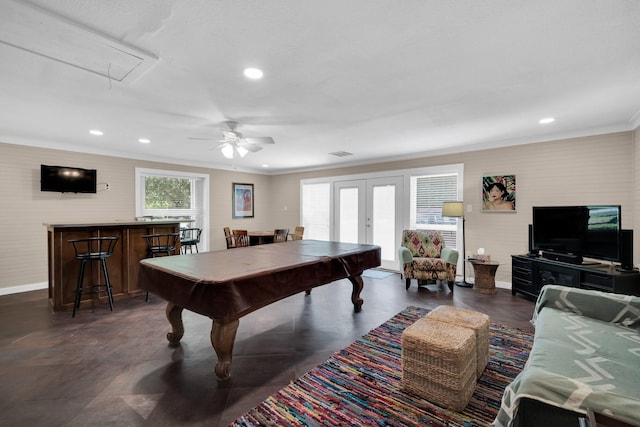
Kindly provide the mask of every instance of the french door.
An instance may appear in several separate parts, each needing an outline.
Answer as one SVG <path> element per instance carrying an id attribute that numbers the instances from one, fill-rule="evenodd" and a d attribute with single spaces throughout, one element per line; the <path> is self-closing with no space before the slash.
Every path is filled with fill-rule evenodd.
<path id="1" fill-rule="evenodd" d="M 334 182 L 334 218 L 333 239 L 344 242 L 368 244 L 374 244 L 382 247 L 382 258 L 381 267 L 393 270 L 398 270 L 397 249 L 402 228 L 403 177 L 397 176 L 355 180 L 339 181 Z"/>

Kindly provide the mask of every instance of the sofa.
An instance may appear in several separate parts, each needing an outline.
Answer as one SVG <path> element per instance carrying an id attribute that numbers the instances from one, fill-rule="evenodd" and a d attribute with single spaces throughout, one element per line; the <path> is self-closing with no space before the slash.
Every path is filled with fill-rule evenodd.
<path id="1" fill-rule="evenodd" d="M 493 425 L 501 427 L 514 426 L 521 427 L 542 425 L 548 427 L 578 425 L 577 420 L 589 411 L 608 415 L 632 425 L 640 425 L 640 297 L 553 285 L 545 285 L 537 299 L 532 322 L 535 327 L 534 343 L 526 365 L 504 392 L 501 406 Z"/>
<path id="2" fill-rule="evenodd" d="M 433 230 L 403 230 L 400 248 L 398 250 L 398 257 L 400 264 L 400 269 L 406 281 L 406 290 L 410 287 L 411 279 L 416 279 L 419 286 L 422 282 L 431 281 L 446 281 L 451 291 L 455 280 L 458 257 L 457 250 L 445 246 L 445 242 L 440 232 Z"/>

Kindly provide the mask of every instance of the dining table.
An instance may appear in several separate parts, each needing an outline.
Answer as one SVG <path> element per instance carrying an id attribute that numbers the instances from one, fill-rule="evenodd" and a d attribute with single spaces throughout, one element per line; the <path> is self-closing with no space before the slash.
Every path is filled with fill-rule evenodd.
<path id="1" fill-rule="evenodd" d="M 182 314 L 184 309 L 207 316 L 212 319 L 210 339 L 218 359 L 214 369 L 218 380 L 226 380 L 230 377 L 233 348 L 240 318 L 254 311 L 285 298 L 303 292 L 310 298 L 311 289 L 342 279 L 348 279 L 352 286 L 351 299 L 355 312 L 360 312 L 364 300 L 359 296 L 364 287 L 362 271 L 379 266 L 381 262 L 381 250 L 380 246 L 304 239 L 264 245 L 141 260 L 138 287 L 167 300 L 166 315 L 172 330 L 166 336 L 171 345 L 178 345 L 184 333 Z M 324 307 L 326 311 L 336 307 Z"/>

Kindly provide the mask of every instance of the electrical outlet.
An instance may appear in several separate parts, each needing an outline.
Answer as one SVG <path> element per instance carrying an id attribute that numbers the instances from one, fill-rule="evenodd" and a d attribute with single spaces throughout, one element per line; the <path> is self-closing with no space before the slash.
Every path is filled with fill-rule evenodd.
<path id="1" fill-rule="evenodd" d="M 110 185 L 111 184 L 107 183 L 105 185 L 105 190 L 108 191 L 110 190 Z"/>

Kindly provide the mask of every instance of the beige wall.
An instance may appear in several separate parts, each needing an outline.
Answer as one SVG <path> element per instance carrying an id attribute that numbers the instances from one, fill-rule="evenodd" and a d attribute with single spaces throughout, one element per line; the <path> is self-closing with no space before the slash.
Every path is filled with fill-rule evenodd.
<path id="1" fill-rule="evenodd" d="M 456 154 L 345 168 L 272 176 L 182 166 L 5 144 L 0 143 L 0 180 L 4 197 L 0 217 L 4 232 L 4 244 L 0 246 L 0 291 L 20 286 L 45 283 L 47 279 L 46 232 L 43 223 L 61 223 L 129 219 L 135 216 L 134 200 L 135 196 L 134 177 L 136 167 L 176 170 L 210 174 L 210 236 L 211 250 L 225 248 L 222 227 L 257 229 L 292 228 L 300 222 L 300 179 L 347 175 L 457 163 L 464 163 L 464 202 L 473 209 L 466 217 L 467 254 L 482 246 L 502 264 L 496 278 L 501 281 L 510 282 L 510 255 L 527 251 L 527 226 L 531 221 L 531 207 L 535 205 L 574 204 L 621 204 L 623 208 L 623 228 L 634 228 L 634 209 L 640 209 L 640 184 L 633 173 L 640 165 L 640 156 L 634 148 L 634 143 L 640 142 L 640 131 L 627 132 Z M 76 195 L 39 192 L 39 168 L 41 163 L 66 165 L 98 169 L 99 183 L 109 182 L 110 190 L 91 195 Z M 480 178 L 485 175 L 517 174 L 517 213 L 481 213 Z M 254 183 L 256 196 L 255 219 L 231 220 L 231 182 Z"/>
<path id="2" fill-rule="evenodd" d="M 42 223 L 64 223 L 132 220 L 135 216 L 135 167 L 185 171 L 210 175 L 210 217 L 209 240 L 211 249 L 226 248 L 223 236 L 223 227 L 255 229 L 269 229 L 275 226 L 294 227 L 298 223 L 297 219 L 288 224 L 273 218 L 270 197 L 272 193 L 271 180 L 269 176 L 183 166 L 104 156 L 38 148 L 0 143 L 0 178 L 3 200 L 0 216 L 4 244 L 0 245 L 0 290 L 27 285 L 44 284 L 47 280 L 46 229 Z M 46 192 L 40 192 L 40 166 L 46 164 L 80 167 L 98 169 L 98 193 L 81 195 Z M 231 219 L 232 182 L 254 183 L 255 196 L 255 217 L 251 219 Z M 110 183 L 110 191 L 104 191 L 100 183 Z"/>
<path id="3" fill-rule="evenodd" d="M 623 228 L 634 228 L 633 218 L 634 208 L 633 173 L 635 164 L 640 164 L 633 161 L 633 132 L 624 132 L 612 134 L 548 142 L 472 152 L 363 166 L 277 176 L 273 178 L 273 188 L 291 188 L 302 179 L 337 176 L 458 163 L 464 163 L 464 205 L 471 205 L 472 212 L 466 214 L 466 251 L 469 255 L 482 246 L 496 260 L 502 263 L 497 272 L 496 279 L 500 281 L 511 282 L 511 255 L 528 252 L 528 225 L 532 220 L 531 206 L 573 204 L 622 204 Z M 517 174 L 517 212 L 501 212 L 489 213 L 481 211 L 481 179 L 483 175 L 499 175 Z M 299 198 L 290 197 L 282 202 L 299 206 Z M 467 274 L 471 277 L 472 270 L 467 267 Z"/>

